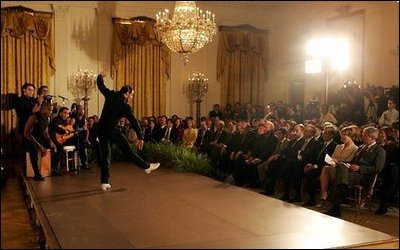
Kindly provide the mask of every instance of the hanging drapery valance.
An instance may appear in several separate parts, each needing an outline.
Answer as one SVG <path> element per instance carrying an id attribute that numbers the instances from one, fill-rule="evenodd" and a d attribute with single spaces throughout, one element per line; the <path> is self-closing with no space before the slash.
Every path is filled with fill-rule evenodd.
<path id="1" fill-rule="evenodd" d="M 22 6 L 15 7 L 9 7 L 1 9 L 1 37 L 10 36 L 20 39 L 23 39 L 28 31 L 32 32 L 32 36 L 36 39 L 43 40 L 46 48 L 45 52 L 47 57 L 49 61 L 49 65 L 53 75 L 55 71 L 55 67 L 53 41 L 52 30 L 51 26 L 53 15 L 52 13 L 38 12 Z"/>
<path id="2" fill-rule="evenodd" d="M 136 117 L 166 114 L 166 88 L 168 80 L 170 76 L 170 50 L 162 43 L 155 27 L 155 20 L 150 18 L 141 16 L 129 19 L 113 18 L 113 22 L 114 30 L 113 35 L 111 75 L 115 82 L 117 89 L 124 85 L 131 85 L 135 90 L 135 96 L 132 105 Z"/>
<path id="3" fill-rule="evenodd" d="M 242 103 L 249 102 L 255 105 L 263 103 L 262 94 L 265 89 L 265 85 L 267 78 L 267 54 L 268 32 L 265 30 L 260 30 L 248 25 L 242 25 L 233 27 L 225 26 L 220 26 L 220 33 L 217 62 L 217 80 L 221 82 L 221 104 L 226 105 L 227 103 L 242 102 Z"/>
<path id="4" fill-rule="evenodd" d="M 112 62 L 112 72 L 111 70 L 112 77 L 114 77 L 115 71 L 118 67 L 119 60 L 125 55 L 121 55 L 122 47 L 124 45 L 136 44 L 142 46 L 149 44 L 160 47 L 162 52 L 161 59 L 165 66 L 167 76 L 170 77 L 170 53 L 167 47 L 162 43 L 160 38 L 155 28 L 155 20 L 144 16 L 129 19 L 117 18 L 113 18 L 114 32 L 113 39 Z"/>

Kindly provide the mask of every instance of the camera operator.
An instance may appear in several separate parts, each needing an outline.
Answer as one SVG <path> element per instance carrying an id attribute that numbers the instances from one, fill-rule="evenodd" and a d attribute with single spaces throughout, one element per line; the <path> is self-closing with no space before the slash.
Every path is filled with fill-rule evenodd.
<path id="1" fill-rule="evenodd" d="M 344 101 L 347 107 L 352 109 L 353 110 L 352 117 L 351 121 L 352 120 L 358 124 L 359 125 L 365 124 L 364 123 L 365 119 L 365 115 L 363 111 L 364 107 L 364 102 L 360 87 L 354 83 L 347 82 L 344 86 L 342 92 L 344 95 Z"/>
<path id="2" fill-rule="evenodd" d="M 375 89 L 373 88 L 368 88 L 364 90 L 364 95 L 365 101 L 364 112 L 366 116 L 366 123 L 368 124 L 373 123 L 377 123 L 378 119 L 377 113 L 378 109 L 377 97 L 375 95 Z"/>

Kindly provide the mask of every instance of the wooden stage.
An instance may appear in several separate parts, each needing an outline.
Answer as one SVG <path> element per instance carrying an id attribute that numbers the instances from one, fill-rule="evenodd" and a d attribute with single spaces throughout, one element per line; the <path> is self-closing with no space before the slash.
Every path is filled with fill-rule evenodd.
<path id="1" fill-rule="evenodd" d="M 398 246 L 398 238 L 390 235 L 269 197 L 241 188 L 220 182 L 207 177 L 191 173 L 179 173 L 162 167 L 148 175 L 142 170 L 127 162 L 113 163 L 110 169 L 112 190 L 103 192 L 100 188 L 100 171 L 95 164 L 91 173 L 68 174 L 64 176 L 49 177 L 43 182 L 38 182 L 28 177 L 25 182 L 29 206 L 33 208 L 36 224 L 40 226 L 42 234 L 42 245 L 48 248 L 120 249 L 143 248 L 300 248 L 308 249 L 315 248 L 389 248 Z"/>

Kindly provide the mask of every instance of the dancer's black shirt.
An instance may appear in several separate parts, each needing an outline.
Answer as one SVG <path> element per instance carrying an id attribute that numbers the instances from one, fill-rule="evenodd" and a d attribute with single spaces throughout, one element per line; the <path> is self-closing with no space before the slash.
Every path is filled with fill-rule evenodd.
<path id="1" fill-rule="evenodd" d="M 109 89 L 105 86 L 104 81 L 102 75 L 99 75 L 97 79 L 97 86 L 100 91 L 105 97 L 105 101 L 101 115 L 101 116 L 98 122 L 98 134 L 106 135 L 110 131 L 115 130 L 120 118 L 124 117 L 128 119 L 132 128 L 136 133 L 139 140 L 143 140 L 142 132 L 139 124 L 137 120 L 133 114 L 130 106 L 125 102 L 121 93 Z"/>

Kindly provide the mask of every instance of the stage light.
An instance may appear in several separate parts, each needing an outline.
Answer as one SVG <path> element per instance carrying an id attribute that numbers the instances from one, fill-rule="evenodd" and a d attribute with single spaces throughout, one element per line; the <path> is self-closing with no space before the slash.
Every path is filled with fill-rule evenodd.
<path id="1" fill-rule="evenodd" d="M 322 69 L 322 63 L 320 59 L 310 59 L 312 60 L 307 60 L 305 64 L 305 72 L 309 74 L 310 73 L 321 73 Z"/>

